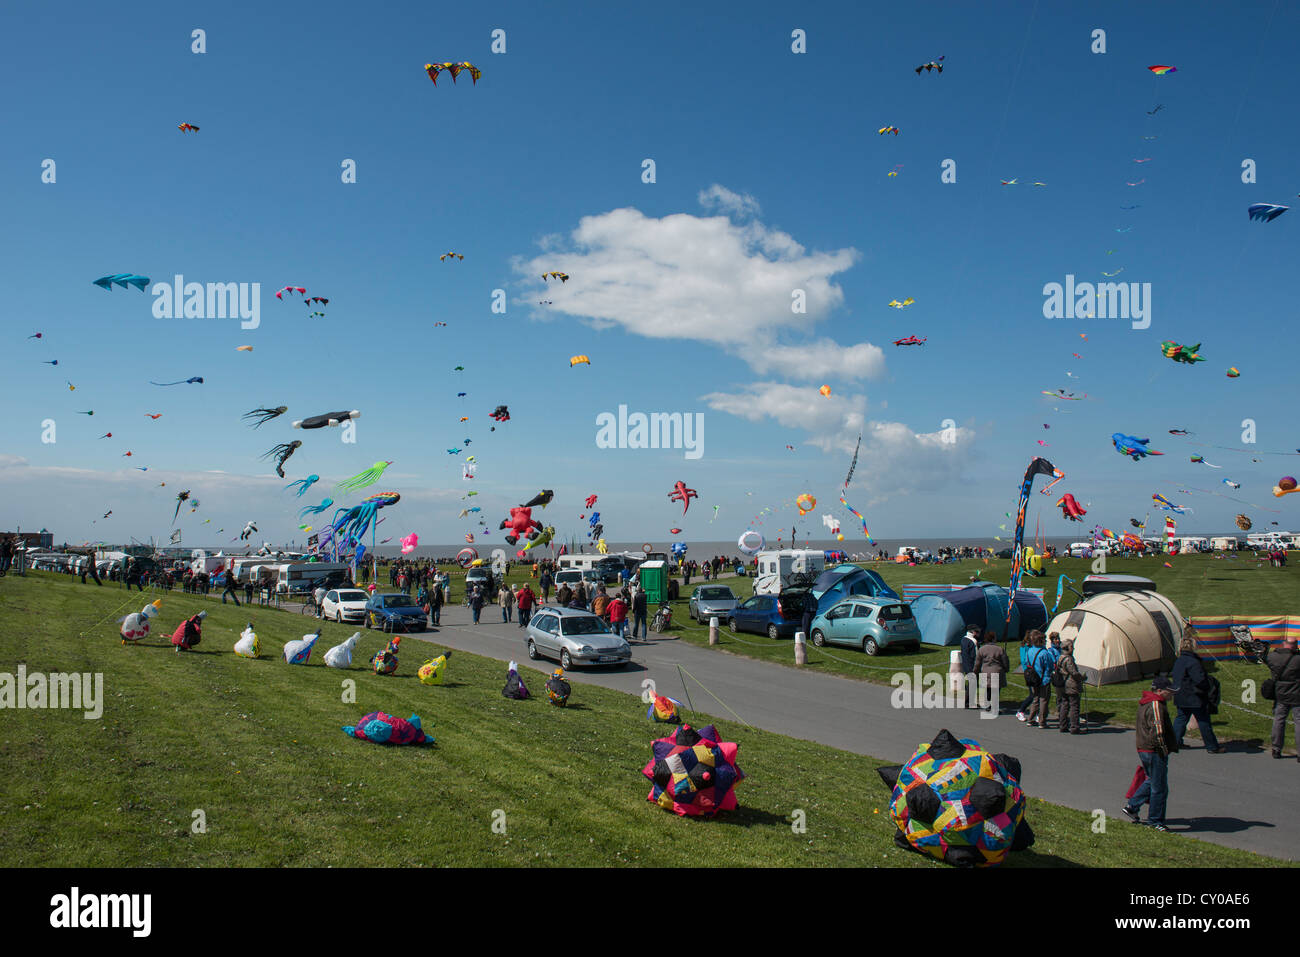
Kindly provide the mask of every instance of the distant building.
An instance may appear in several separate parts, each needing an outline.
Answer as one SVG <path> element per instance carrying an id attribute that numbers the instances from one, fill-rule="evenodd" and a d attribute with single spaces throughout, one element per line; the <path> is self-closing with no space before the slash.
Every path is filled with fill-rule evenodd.
<path id="1" fill-rule="evenodd" d="M 37 532 L 0 532 L 0 536 L 16 535 L 20 542 L 30 547 L 53 548 L 53 534 L 44 528 Z"/>

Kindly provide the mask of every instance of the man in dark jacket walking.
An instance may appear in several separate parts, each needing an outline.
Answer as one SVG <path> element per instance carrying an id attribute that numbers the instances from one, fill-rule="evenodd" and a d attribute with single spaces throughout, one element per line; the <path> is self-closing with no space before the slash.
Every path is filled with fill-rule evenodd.
<path id="1" fill-rule="evenodd" d="M 1297 760 L 1300 760 L 1300 653 L 1295 636 L 1290 636 L 1281 647 L 1268 654 L 1267 663 L 1275 684 L 1274 711 L 1271 740 L 1273 758 L 1281 759 L 1285 737 L 1287 716 L 1293 712 L 1297 747 Z"/>
<path id="2" fill-rule="evenodd" d="M 1212 727 L 1209 702 L 1210 680 L 1199 657 L 1195 652 L 1195 639 L 1187 635 L 1180 643 L 1180 654 L 1172 669 L 1171 680 L 1178 689 L 1174 699 L 1177 711 L 1174 721 L 1174 729 L 1180 748 L 1184 746 L 1184 735 L 1190 719 L 1195 718 L 1207 751 L 1217 754 L 1226 751 L 1219 743 Z"/>
<path id="3" fill-rule="evenodd" d="M 647 601 L 645 588 L 638 588 L 632 600 L 632 608 L 634 620 L 632 632 L 632 638 L 648 639 L 647 618 Z"/>
<path id="4" fill-rule="evenodd" d="M 1153 679 L 1151 689 L 1142 693 L 1137 714 L 1136 741 L 1138 756 L 1144 778 L 1128 798 L 1122 808 L 1124 814 L 1135 823 L 1140 822 L 1140 810 L 1142 805 L 1149 802 L 1147 823 L 1158 831 L 1169 831 L 1164 822 L 1168 795 L 1168 760 L 1170 755 L 1178 751 L 1178 741 L 1167 711 L 1167 704 L 1177 690 L 1168 676 L 1158 675 Z"/>

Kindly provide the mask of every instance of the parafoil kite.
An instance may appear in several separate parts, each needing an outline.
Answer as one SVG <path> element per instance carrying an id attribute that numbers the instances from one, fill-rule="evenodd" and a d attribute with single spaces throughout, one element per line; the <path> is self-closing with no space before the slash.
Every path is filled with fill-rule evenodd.
<path id="1" fill-rule="evenodd" d="M 377 744 L 431 746 L 435 745 L 435 739 L 422 730 L 420 717 L 413 714 L 409 720 L 399 718 L 381 711 L 376 711 L 363 716 L 355 726 L 343 726 L 342 730 L 351 737 Z"/>
<path id="2" fill-rule="evenodd" d="M 930 743 L 921 745 L 906 764 L 877 768 L 877 772 L 891 791 L 891 815 L 899 830 L 895 834 L 895 844 L 955 866 L 993 867 L 1002 863 L 1009 852 L 1023 850 L 1034 844 L 1034 834 L 1025 818 L 1026 798 L 1020 786 L 1021 767 L 1019 761 L 1004 754 L 991 754 L 972 739 L 959 740 L 944 728 Z"/>
<path id="3" fill-rule="evenodd" d="M 1161 455 L 1165 453 L 1145 448 L 1150 438 L 1142 439 L 1116 432 L 1112 434 L 1112 441 L 1115 448 L 1119 453 L 1130 457 L 1135 461 L 1139 461 L 1147 455 Z"/>
<path id="4" fill-rule="evenodd" d="M 909 297 L 900 302 L 899 300 L 895 299 L 891 300 L 887 305 L 897 309 L 902 309 L 909 305 L 913 304 L 915 301 L 913 298 Z"/>
<path id="5" fill-rule="evenodd" d="M 439 256 L 439 260 L 444 261 L 449 258 L 463 260 L 464 258 L 463 254 L 459 254 L 453 251 L 450 251 Z"/>
<path id="6" fill-rule="evenodd" d="M 1056 506 L 1062 509 L 1062 514 L 1064 518 L 1074 521 L 1081 521 L 1083 516 L 1087 514 L 1085 509 L 1082 508 L 1071 493 L 1066 493 L 1057 501 Z"/>
<path id="7" fill-rule="evenodd" d="M 463 70 L 468 70 L 471 76 L 473 85 L 476 85 L 477 79 L 481 77 L 481 70 L 467 61 L 460 62 L 445 62 L 438 64 L 425 64 L 426 72 L 435 86 L 439 72 L 446 71 L 451 75 L 454 84 L 459 73 Z"/>
<path id="8" fill-rule="evenodd" d="M 1256 220 L 1264 222 L 1270 222 L 1278 217 L 1288 210 L 1290 207 L 1274 204 L 1263 203 L 1259 204 L 1254 204 L 1248 207 L 1248 215 L 1251 220 Z"/>
<path id="9" fill-rule="evenodd" d="M 1231 378 L 1235 378 L 1240 376 L 1240 371 L 1235 367 L 1230 367 L 1226 372 L 1226 376 Z"/>
<path id="10" fill-rule="evenodd" d="M 337 426 L 344 421 L 357 419 L 361 413 L 357 410 L 344 410 L 310 417 L 306 419 L 292 422 L 292 428 L 309 430 Z"/>
<path id="11" fill-rule="evenodd" d="M 883 135 L 887 133 L 891 133 L 896 136 L 898 135 L 900 129 L 895 126 L 888 126 L 878 129 L 878 135 Z"/>
<path id="12" fill-rule="evenodd" d="M 943 70 L 942 62 L 945 58 L 943 55 L 936 60 L 924 63 L 916 68 L 915 71 L 919 76 L 923 70 L 927 72 L 936 71 L 941 74 Z"/>
<path id="13" fill-rule="evenodd" d="M 571 357 L 570 362 L 571 368 L 579 364 L 590 364 L 590 360 L 588 356 L 584 355 L 575 355 Z"/>
<path id="14" fill-rule="evenodd" d="M 105 276 L 93 281 L 93 284 L 111 292 L 111 285 L 115 283 L 124 289 L 131 285 L 142 291 L 152 281 L 147 277 L 125 273 Z"/>
<path id="15" fill-rule="evenodd" d="M 306 291 L 305 287 L 300 287 L 286 286 L 276 292 L 276 298 L 282 300 L 282 296 L 284 292 L 295 292 L 305 296 Z"/>
<path id="16" fill-rule="evenodd" d="M 285 477 L 283 465 L 302 444 L 301 440 L 294 440 L 293 442 L 280 444 L 273 447 L 261 456 L 261 458 L 275 457 L 275 472 L 280 477 Z"/>
<path id="17" fill-rule="evenodd" d="M 562 283 L 566 282 L 570 277 L 565 273 L 558 271 L 553 271 L 541 274 L 545 282 L 551 278 L 559 279 Z"/>
<path id="18" fill-rule="evenodd" d="M 178 125 L 178 129 L 183 133 L 187 133 L 191 131 L 198 132 L 200 128 L 187 122 Z"/>
<path id="19" fill-rule="evenodd" d="M 670 501 L 680 501 L 683 505 L 683 515 L 685 515 L 689 507 L 689 501 L 693 498 L 698 498 L 698 493 L 693 489 L 687 488 L 684 482 L 680 480 L 675 483 L 672 491 L 668 495 Z"/>
<path id="20" fill-rule="evenodd" d="M 344 490 L 357 490 L 373 484 L 381 477 L 388 466 L 392 464 L 392 461 L 380 461 L 375 463 L 368 469 L 337 484 L 336 488 Z"/>
<path id="21" fill-rule="evenodd" d="M 1200 343 L 1192 346 L 1185 346 L 1173 341 L 1163 341 L 1161 345 L 1161 351 L 1165 357 L 1187 364 L 1193 364 L 1200 361 L 1205 361 L 1204 357 L 1199 355 Z"/>
<path id="22" fill-rule="evenodd" d="M 1175 66 L 1165 65 L 1153 65 L 1148 67 L 1149 71 L 1156 75 L 1164 75 L 1178 71 Z"/>
<path id="23" fill-rule="evenodd" d="M 1272 491 L 1274 496 L 1280 498 L 1286 495 L 1298 492 L 1297 481 L 1293 476 L 1285 476 L 1280 478 L 1277 484 Z"/>
<path id="24" fill-rule="evenodd" d="M 715 726 L 709 725 L 697 731 L 689 725 L 683 725 L 671 736 L 655 740 L 652 744 L 652 758 L 641 772 L 654 784 L 646 800 L 682 816 L 714 817 L 721 811 L 734 810 L 737 806 L 734 789 L 746 776 L 737 764 L 738 744 L 722 741 Z"/>
<path id="25" fill-rule="evenodd" d="M 311 485 L 318 481 L 320 476 L 313 474 L 306 478 L 294 481 L 285 486 L 285 490 L 298 486 L 297 496 L 301 497 Z"/>

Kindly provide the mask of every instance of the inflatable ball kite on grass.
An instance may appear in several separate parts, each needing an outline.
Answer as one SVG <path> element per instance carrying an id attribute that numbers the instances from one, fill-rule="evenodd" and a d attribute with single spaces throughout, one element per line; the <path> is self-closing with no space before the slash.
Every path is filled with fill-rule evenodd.
<path id="1" fill-rule="evenodd" d="M 653 742 L 653 757 L 643 770 L 643 774 L 653 782 L 647 801 L 683 816 L 713 817 L 720 811 L 733 810 L 738 806 L 733 788 L 746 776 L 736 764 L 738 744 L 721 742 L 716 727 L 712 725 L 696 730 L 689 725 L 682 725 L 673 735 Z"/>
<path id="2" fill-rule="evenodd" d="M 898 828 L 894 839 L 899 846 L 927 854 L 956 867 L 989 867 L 1001 864 L 1009 851 L 1026 849 L 1034 842 L 1034 834 L 1024 818 L 1026 798 L 1019 785 L 1021 768 L 1018 760 L 1003 754 L 992 755 L 971 739 L 958 739 L 944 728 L 929 744 L 922 744 L 905 765 L 877 768 L 882 780 L 892 788 L 891 814 Z"/>
<path id="3" fill-rule="evenodd" d="M 345 726 L 341 729 L 352 737 L 378 744 L 403 745 L 435 745 L 434 738 L 423 731 L 420 717 L 413 714 L 409 720 L 401 719 L 383 712 L 376 711 L 366 715 L 354 726 Z"/>

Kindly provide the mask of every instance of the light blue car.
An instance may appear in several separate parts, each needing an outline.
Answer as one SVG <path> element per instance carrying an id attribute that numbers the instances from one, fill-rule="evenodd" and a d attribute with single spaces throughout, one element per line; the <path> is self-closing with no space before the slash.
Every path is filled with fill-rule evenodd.
<path id="1" fill-rule="evenodd" d="M 921 634 L 910 608 L 907 604 L 897 600 L 857 596 L 840 601 L 813 619 L 810 640 L 817 647 L 833 644 L 855 647 L 872 656 L 892 648 L 906 648 L 919 651 Z"/>

